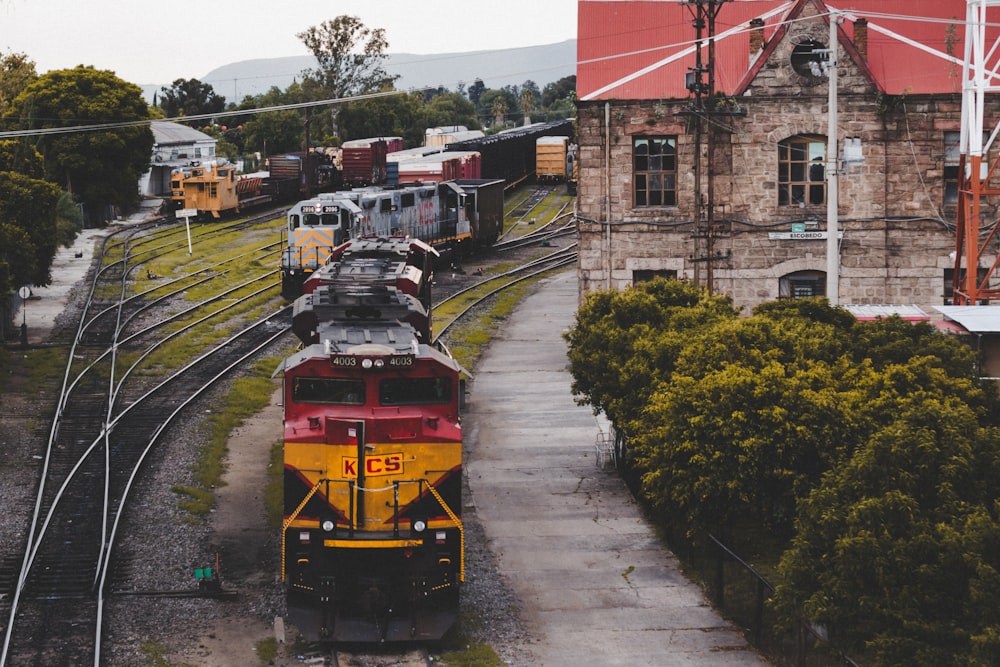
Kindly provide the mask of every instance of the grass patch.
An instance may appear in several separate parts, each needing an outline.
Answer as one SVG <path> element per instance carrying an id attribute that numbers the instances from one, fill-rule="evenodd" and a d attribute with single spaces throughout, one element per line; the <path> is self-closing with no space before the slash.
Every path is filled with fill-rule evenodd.
<path id="1" fill-rule="evenodd" d="M 68 352 L 67 349 L 59 347 L 47 347 L 27 351 L 25 363 L 28 369 L 29 379 L 34 386 L 60 379 L 64 375 Z"/>
<path id="2" fill-rule="evenodd" d="M 202 488 L 188 485 L 173 485 L 170 490 L 181 497 L 178 505 L 182 510 L 195 517 L 201 517 L 209 513 L 214 505 L 215 501 L 215 497 L 213 492 Z"/>
<path id="3" fill-rule="evenodd" d="M 267 474 L 267 482 L 264 493 L 264 499 L 266 523 L 269 527 L 279 530 L 283 524 L 284 510 L 283 501 L 284 453 L 283 442 L 279 441 L 272 446 Z"/>
<path id="4" fill-rule="evenodd" d="M 438 659 L 450 667 L 501 667 L 505 664 L 491 646 L 473 639 L 466 633 L 465 629 L 479 626 L 479 620 L 465 611 L 460 617 L 460 621 L 444 636 L 442 644 L 442 653 Z"/>
<path id="5" fill-rule="evenodd" d="M 265 243 L 278 243 L 285 219 L 279 217 L 248 229 L 234 230 L 218 234 L 213 232 L 233 223 L 198 223 L 199 235 L 192 239 L 192 254 L 188 255 L 186 246 L 149 262 L 146 266 L 155 275 L 172 278 L 187 276 L 199 271 L 217 272 L 224 269 L 227 273 L 227 281 L 237 284 L 257 273 L 262 264 L 259 257 L 247 258 Z M 204 296 L 198 288 L 193 288 L 188 295 L 189 300 L 198 301 Z M 274 251 L 274 261 L 267 264 L 272 268 L 278 265 L 278 252 Z"/>
<path id="6" fill-rule="evenodd" d="M 257 642 L 256 647 L 256 652 L 260 665 L 269 665 L 275 660 L 278 654 L 278 647 L 277 640 L 272 637 Z"/>
<path id="7" fill-rule="evenodd" d="M 230 322 L 240 318 L 249 320 L 269 310 L 274 311 L 272 304 L 280 295 L 276 284 L 273 289 L 255 297 L 241 299 L 235 294 L 233 300 L 211 304 L 171 323 L 164 330 L 177 330 L 194 320 L 210 314 L 219 313 L 221 318 L 223 309 L 230 306 L 224 313 L 225 321 L 214 327 L 210 321 L 170 340 L 153 351 L 143 362 L 143 371 L 154 375 L 170 372 L 188 363 L 192 357 L 191 350 L 208 349 L 232 335 Z M 247 289 L 247 295 L 253 290 Z"/>
<path id="8" fill-rule="evenodd" d="M 207 421 L 208 434 L 199 453 L 195 466 L 193 486 L 176 485 L 171 489 L 180 496 L 179 507 L 195 518 L 202 518 L 211 510 L 215 503 L 214 489 L 224 483 L 222 478 L 226 468 L 225 461 L 229 437 L 233 430 L 243 424 L 246 419 L 266 407 L 275 388 L 270 375 L 279 361 L 275 356 L 257 360 L 250 375 L 234 380 L 227 395 L 210 415 Z"/>
<path id="9" fill-rule="evenodd" d="M 442 659 L 450 667 L 503 667 L 505 663 L 490 646 L 483 644 L 474 644 L 467 646 L 463 649 L 444 653 Z"/>
<path id="10" fill-rule="evenodd" d="M 538 278 L 520 283 L 496 296 L 486 309 L 464 324 L 460 324 L 449 329 L 446 342 L 454 357 L 464 368 L 472 369 L 486 346 L 490 343 L 497 328 L 502 321 L 507 318 L 527 292 L 529 288 L 537 282 Z"/>
<path id="11" fill-rule="evenodd" d="M 145 667 L 171 667 L 172 663 L 166 658 L 167 648 L 164 644 L 153 640 L 144 640 L 140 646 L 140 651 L 143 657 Z"/>

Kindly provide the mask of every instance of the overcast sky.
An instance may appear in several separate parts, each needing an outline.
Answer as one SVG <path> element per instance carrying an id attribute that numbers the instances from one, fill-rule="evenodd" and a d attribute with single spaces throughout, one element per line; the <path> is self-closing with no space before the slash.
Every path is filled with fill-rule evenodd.
<path id="1" fill-rule="evenodd" d="M 201 78 L 216 67 L 237 61 L 310 54 L 296 34 L 340 15 L 356 15 L 369 28 L 385 28 L 391 53 L 445 53 L 549 44 L 576 38 L 576 0 L 503 0 L 496 2 L 446 0 L 269 0 L 148 2 L 141 0 L 0 0 L 0 53 L 24 53 L 35 63 L 38 73 L 74 67 L 81 64 L 115 72 L 121 78 L 134 84 L 168 84 L 177 79 Z"/>

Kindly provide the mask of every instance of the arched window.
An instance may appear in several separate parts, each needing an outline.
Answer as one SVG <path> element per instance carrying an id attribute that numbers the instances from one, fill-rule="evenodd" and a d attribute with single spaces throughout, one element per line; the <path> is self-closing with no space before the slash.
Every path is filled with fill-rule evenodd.
<path id="1" fill-rule="evenodd" d="M 779 143 L 778 168 L 778 206 L 817 206 L 824 205 L 826 201 L 826 138 L 822 136 L 804 135 L 789 138 Z"/>
<path id="2" fill-rule="evenodd" d="M 822 297 L 826 295 L 826 272 L 814 271 L 797 271 L 781 277 L 779 281 L 779 298 L 799 298 Z"/>

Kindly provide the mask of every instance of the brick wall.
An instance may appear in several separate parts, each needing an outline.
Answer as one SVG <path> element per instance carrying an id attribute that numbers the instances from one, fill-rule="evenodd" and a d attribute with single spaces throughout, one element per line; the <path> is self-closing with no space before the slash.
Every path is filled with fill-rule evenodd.
<path id="1" fill-rule="evenodd" d="M 705 284 L 711 267 L 714 290 L 729 294 L 744 308 L 778 297 L 780 278 L 795 271 L 826 271 L 826 241 L 774 239 L 768 233 L 791 231 L 792 222 L 808 222 L 810 231 L 826 231 L 827 205 L 779 206 L 777 180 L 778 143 L 794 135 L 827 135 L 828 78 L 797 73 L 790 64 L 796 43 L 829 41 L 825 22 L 801 22 L 763 65 L 747 92 L 727 107 L 738 114 L 714 116 L 707 125 L 716 133 L 714 195 L 716 227 L 711 248 L 695 226 L 695 132 L 690 100 L 633 100 L 578 103 L 580 273 L 582 291 L 627 287 L 635 269 L 673 269 L 681 276 Z M 954 208 L 944 208 L 944 132 L 960 130 L 960 95 L 887 97 L 878 93 L 859 66 L 841 48 L 838 58 L 838 134 L 842 151 L 844 137 L 860 137 L 865 161 L 839 177 L 838 225 L 842 232 L 840 294 L 841 303 L 915 303 L 926 308 L 944 303 L 944 270 L 952 266 Z M 632 203 L 632 138 L 636 135 L 677 135 L 677 206 L 635 208 Z M 706 155 L 707 136 L 702 135 L 701 154 Z M 707 193 L 707 174 L 702 176 L 702 193 Z M 987 213 L 994 216 L 996 207 L 986 206 Z M 717 260 L 705 262 L 710 250 Z"/>

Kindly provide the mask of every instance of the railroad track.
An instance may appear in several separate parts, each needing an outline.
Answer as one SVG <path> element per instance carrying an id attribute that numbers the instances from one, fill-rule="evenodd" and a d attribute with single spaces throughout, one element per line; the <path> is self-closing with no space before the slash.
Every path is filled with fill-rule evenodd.
<path id="1" fill-rule="evenodd" d="M 456 316 L 438 329 L 434 339 L 435 343 L 445 341 L 447 332 L 453 327 L 461 323 L 464 318 L 489 299 L 510 288 L 554 270 L 564 268 L 575 264 L 578 256 L 575 242 L 564 248 L 560 248 L 542 257 L 531 259 L 519 265 L 478 281 L 449 295 L 435 304 L 435 309 L 449 302 L 461 300 L 462 308 Z"/>
<path id="2" fill-rule="evenodd" d="M 70 358 L 44 464 L 45 478 L 40 485 L 31 527 L 21 557 L 0 556 L 0 614 L 8 621 L 0 664 L 53 665 L 101 664 L 105 595 L 124 590 L 131 563 L 118 555 L 115 546 L 124 532 L 122 516 L 143 467 L 170 424 L 214 382 L 244 365 L 249 358 L 282 340 L 289 328 L 284 311 L 257 318 L 216 348 L 167 377 L 142 372 L 145 360 L 190 328 L 219 318 L 240 299 L 239 290 L 277 294 L 277 276 L 266 270 L 225 287 L 212 285 L 235 282 L 229 268 L 222 263 L 176 278 L 151 278 L 150 287 L 134 295 L 138 274 L 145 265 L 187 243 L 186 233 L 165 227 L 133 230 L 108 240 L 104 251 L 112 258 L 97 272 Z M 474 284 L 475 289 L 451 288 L 449 299 L 471 299 L 467 313 L 490 297 L 475 291 L 496 292 L 575 261 L 575 248 L 570 246 Z M 275 266 L 281 241 L 263 243 L 228 261 L 235 265 Z M 529 246 L 570 234 L 564 220 L 535 230 L 523 240 Z M 195 591 L 148 591 L 125 594 L 185 598 Z M 194 290 L 211 292 L 210 296 L 181 305 L 181 295 Z M 194 245 L 218 235 L 213 230 L 191 230 Z M 361 655 L 331 664 L 366 664 Z M 439 336 L 464 317 L 464 312 L 440 331 Z M 166 333 L 165 325 L 181 329 Z"/>
<path id="3" fill-rule="evenodd" d="M 249 322 L 238 331 L 168 376 L 138 373 L 142 361 L 161 346 L 232 307 L 214 305 L 238 291 L 251 295 L 279 294 L 276 272 L 266 269 L 234 286 L 221 264 L 205 275 L 156 288 L 163 293 L 154 301 L 160 308 L 177 308 L 180 313 L 139 329 L 138 315 L 150 307 L 150 300 L 127 295 L 132 271 L 183 243 L 173 231 L 153 233 L 154 239 L 136 236 L 150 229 L 143 226 L 106 239 L 102 251 L 107 259 L 95 276 L 71 351 L 45 456 L 34 510 L 19 567 L 7 556 L 0 567 L 5 593 L 0 604 L 7 621 L 0 665 L 101 665 L 104 600 L 113 581 L 127 576 L 128 561 L 116 559 L 115 546 L 122 530 L 122 516 L 144 463 L 170 424 L 208 388 L 287 336 L 291 317 L 288 306 Z M 229 260 L 237 265 L 278 257 L 276 244 L 267 243 Z M 178 309 L 175 305 L 194 284 L 215 293 L 192 306 Z M 167 334 L 163 326 L 183 314 L 194 319 Z M 227 232 L 201 229 L 200 240 Z M 139 357 L 130 366 L 122 359 L 126 355 Z"/>

